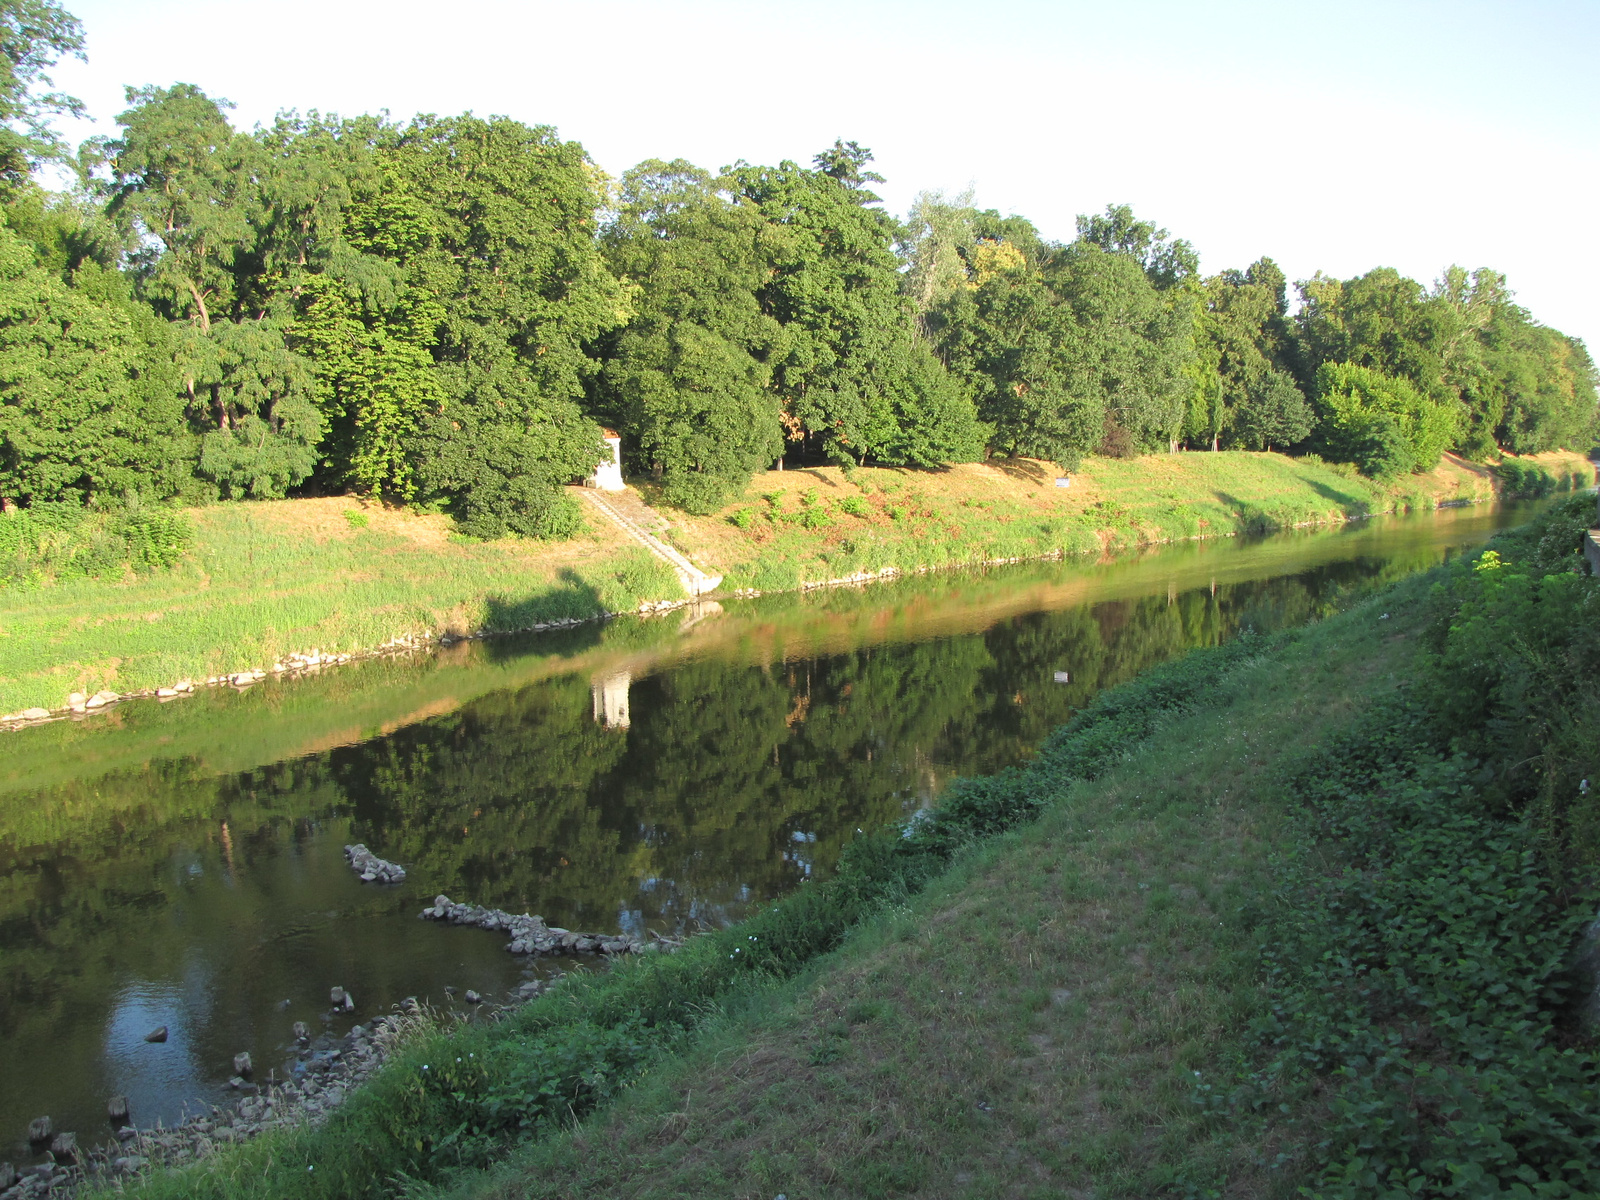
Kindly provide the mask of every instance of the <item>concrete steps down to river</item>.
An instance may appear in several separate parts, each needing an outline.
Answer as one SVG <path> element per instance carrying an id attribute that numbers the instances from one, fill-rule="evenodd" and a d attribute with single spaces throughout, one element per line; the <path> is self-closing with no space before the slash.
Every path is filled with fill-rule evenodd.
<path id="1" fill-rule="evenodd" d="M 593 489 L 585 489 L 584 494 L 599 511 L 652 554 L 672 567 L 686 593 L 692 598 L 711 592 L 722 582 L 722 576 L 706 574 L 680 552 L 656 536 L 656 531 L 664 531 L 667 523 L 646 506 L 631 489 L 620 492 L 603 493 Z"/>

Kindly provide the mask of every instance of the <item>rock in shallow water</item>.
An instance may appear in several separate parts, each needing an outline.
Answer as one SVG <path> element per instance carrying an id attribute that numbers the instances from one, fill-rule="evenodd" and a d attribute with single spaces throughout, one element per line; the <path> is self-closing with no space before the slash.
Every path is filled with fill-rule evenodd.
<path id="1" fill-rule="evenodd" d="M 165 1043 L 168 1039 L 168 1027 L 164 1025 L 153 1030 L 146 1034 L 144 1040 L 148 1043 Z"/>
<path id="2" fill-rule="evenodd" d="M 511 939 L 506 948 L 513 954 L 545 954 L 559 951 L 615 955 L 643 952 L 646 944 L 626 935 L 607 935 L 579 933 L 545 925 L 541 917 L 528 914 L 517 916 L 504 911 L 454 903 L 447 895 L 436 895 L 433 905 L 423 909 L 419 915 L 422 919 L 447 921 L 451 923 L 476 925 L 487 930 L 510 932 Z"/>
<path id="3" fill-rule="evenodd" d="M 345 854 L 352 868 L 363 881 L 389 884 L 402 882 L 406 876 L 405 870 L 397 864 L 381 859 L 374 854 L 363 844 L 345 845 Z"/>
<path id="4" fill-rule="evenodd" d="M 32 1120 L 28 1126 L 27 1139 L 31 1145 L 37 1145 L 49 1141 L 53 1133 L 53 1122 L 50 1116 L 46 1115 Z"/>

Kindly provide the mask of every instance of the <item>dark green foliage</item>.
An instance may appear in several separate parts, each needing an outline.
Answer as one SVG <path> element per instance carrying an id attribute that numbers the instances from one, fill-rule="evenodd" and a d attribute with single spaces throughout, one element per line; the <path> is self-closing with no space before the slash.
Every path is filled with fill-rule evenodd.
<path id="1" fill-rule="evenodd" d="M 1504 276 L 1485 268 L 1471 273 L 1453 266 L 1431 291 L 1385 267 L 1343 283 L 1319 275 L 1299 285 L 1303 302 L 1296 319 L 1300 338 L 1296 352 L 1302 384 L 1311 389 L 1325 364 L 1348 364 L 1407 382 L 1424 401 L 1443 406 L 1456 414 L 1448 445 L 1480 458 L 1492 455 L 1498 446 L 1524 453 L 1588 446 L 1596 433 L 1595 367 L 1582 343 L 1535 323 L 1527 312 L 1514 304 Z"/>
<path id="2" fill-rule="evenodd" d="M 974 210 L 970 196 L 921 195 L 903 227 L 880 208 L 868 149 L 840 139 L 805 166 L 736 164 L 716 177 L 683 161 L 640 163 L 615 195 L 576 142 L 505 118 L 282 115 L 267 129 L 236 131 L 222 102 L 189 83 L 128 89 L 118 137 L 85 143 L 82 192 L 50 197 L 27 178 L 31 167 L 64 151 L 46 118 L 82 106 L 41 89 L 58 57 L 82 52 L 82 28 L 52 0 L 13 0 L 0 6 L 0 176 L 5 224 L 32 253 L 34 268 L 101 312 L 63 319 L 69 304 L 29 282 L 12 287 L 15 311 L 46 313 L 23 359 L 61 330 L 65 364 L 88 343 L 107 348 L 69 403 L 45 403 L 56 365 L 36 362 L 6 414 L 0 496 L 25 502 L 112 493 L 273 498 L 302 489 L 346 489 L 449 509 L 473 535 L 569 536 L 578 518 L 560 491 L 600 462 L 599 421 L 620 427 L 626 465 L 651 472 L 665 501 L 700 514 L 715 511 L 786 451 L 803 460 L 935 468 L 996 453 L 1056 459 L 1069 469 L 1090 452 L 1124 457 L 1189 447 L 1314 448 L 1385 478 L 1429 468 L 1447 447 L 1480 457 L 1586 446 L 1597 434 L 1597 372 L 1582 342 L 1536 324 L 1494 271 L 1450 268 L 1431 290 L 1385 267 L 1344 282 L 1317 276 L 1299 285 L 1304 303 L 1291 321 L 1283 272 L 1269 259 L 1201 281 L 1195 249 L 1122 205 L 1080 219 L 1071 244 L 1047 243 L 1024 217 Z M 1327 368 L 1368 373 L 1383 386 L 1325 388 Z"/>
<path id="3" fill-rule="evenodd" d="M 1511 809 L 1536 813 L 1546 833 L 1576 870 L 1586 874 L 1600 857 L 1600 815 L 1594 799 L 1600 792 L 1600 620 L 1600 582 L 1590 575 L 1579 546 L 1595 516 L 1594 496 L 1588 492 L 1559 503 L 1527 527 L 1496 540 L 1480 558 L 1455 565 L 1435 589 L 1421 689 L 1447 743 L 1483 763 L 1488 775 L 1481 786 Z"/>
<path id="4" fill-rule="evenodd" d="M 1265 916 L 1271 1012 L 1256 1027 L 1271 1062 L 1235 1100 L 1306 1105 L 1314 1088 L 1322 1114 L 1305 1134 L 1317 1173 L 1312 1195 L 1334 1198 L 1464 1195 L 1574 1196 L 1592 1194 L 1600 1184 L 1593 1148 L 1600 1139 L 1600 1064 L 1591 1048 L 1568 1045 L 1557 1024 L 1568 997 L 1567 963 L 1577 934 L 1592 912 L 1562 903 L 1542 862 L 1536 830 L 1485 800 L 1473 762 L 1443 755 L 1425 709 L 1399 702 L 1377 711 L 1309 759 L 1288 783 L 1289 795 L 1304 807 L 1302 849 L 1281 868 L 1279 887 Z"/>
<path id="5" fill-rule="evenodd" d="M 90 576 L 119 575 L 129 569 L 142 572 L 173 567 L 192 541 L 192 528 L 181 512 L 133 502 L 107 511 L 88 509 L 71 501 L 48 502 L 0 515 L 0 587 L 35 584 L 48 580 Z"/>
<path id="6" fill-rule="evenodd" d="M 1503 484 L 1503 494 L 1509 498 L 1528 499 L 1539 499 L 1549 496 L 1561 482 L 1537 464 L 1509 459 L 1495 466 L 1494 471 Z"/>
<path id="7" fill-rule="evenodd" d="M 1158 231 L 1122 210 L 1111 210 L 1111 217 L 1086 219 L 1088 232 L 1070 246 L 1042 251 L 1036 241 L 981 240 L 968 251 L 970 279 L 947 295 L 925 318 L 941 355 L 977 394 L 979 416 L 993 427 L 991 446 L 1007 454 L 1053 458 L 1070 468 L 1104 442 L 1132 453 L 1167 445 L 1182 432 L 1186 401 L 1184 370 L 1192 349 L 1187 307 L 1170 288 L 1185 272 L 1167 261 L 1169 251 L 1152 247 Z"/>
<path id="8" fill-rule="evenodd" d="M 853 143 L 838 145 L 817 157 L 818 169 L 809 170 L 787 161 L 774 168 L 736 164 L 726 184 L 772 226 L 771 276 L 758 293 L 762 308 L 782 325 L 786 340 L 772 361 L 773 384 L 785 410 L 804 433 L 806 444 L 837 461 L 925 465 L 976 458 L 984 441 L 969 399 L 918 340 L 912 303 L 903 295 L 894 248 L 897 230 L 889 216 L 873 206 L 877 198 L 860 185 L 876 178 L 860 170 L 871 156 Z"/>
<path id="9" fill-rule="evenodd" d="M 786 344 L 783 326 L 763 310 L 757 295 L 769 273 L 771 230 L 751 207 L 733 203 L 709 174 L 687 163 L 649 161 L 624 175 L 621 204 L 605 240 L 612 270 L 638 290 L 632 319 L 616 340 L 604 371 L 605 407 L 612 412 L 637 464 L 648 465 L 663 482 L 664 499 L 691 512 L 713 512 L 757 471 L 769 467 L 784 451 L 778 397 L 772 393 L 770 360 Z"/>
<path id="10" fill-rule="evenodd" d="M 118 290 L 117 281 L 91 262 L 75 273 L 76 287 L 34 263 L 28 247 L 12 231 L 0 228 L 0 496 L 29 503 L 121 495 L 128 490 L 163 499 L 185 491 L 195 457 L 194 440 L 183 420 L 183 406 L 164 325 Z"/>
<path id="11" fill-rule="evenodd" d="M 1313 411 L 1295 382 L 1286 372 L 1271 370 L 1254 379 L 1232 412 L 1231 442 L 1246 449 L 1271 450 L 1275 446 L 1281 449 L 1302 441 L 1311 434 L 1314 422 Z"/>
<path id="12" fill-rule="evenodd" d="M 439 320 L 430 345 L 443 403 L 423 420 L 416 453 L 422 493 L 446 498 L 473 534 L 490 537 L 509 530 L 539 537 L 567 537 L 576 526 L 572 505 L 554 486 L 585 476 L 602 455 L 598 426 L 585 418 L 578 403 L 597 364 L 585 351 L 586 344 L 618 323 L 623 304 L 619 285 L 605 270 L 594 239 L 595 185 L 580 145 L 559 141 L 553 130 L 497 119 L 427 117 L 380 137 L 384 195 L 423 212 L 416 240 L 394 252 L 409 285 L 436 301 Z"/>

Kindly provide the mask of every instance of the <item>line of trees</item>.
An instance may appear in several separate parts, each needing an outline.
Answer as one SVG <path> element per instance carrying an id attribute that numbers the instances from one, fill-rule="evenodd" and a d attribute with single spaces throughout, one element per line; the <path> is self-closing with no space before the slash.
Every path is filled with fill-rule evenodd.
<path id="1" fill-rule="evenodd" d="M 1268 258 L 1205 278 L 1193 247 L 1119 205 L 1080 220 L 1072 242 L 1049 242 L 1024 218 L 975 209 L 969 196 L 922 195 L 904 222 L 881 208 L 867 150 L 840 140 L 805 165 L 736 163 L 716 174 L 683 161 L 647 161 L 611 181 L 574 142 L 506 118 L 282 115 L 269 127 L 238 131 L 221 103 L 190 84 L 130 89 L 119 135 L 66 151 L 49 120 L 82 105 L 47 90 L 49 65 L 82 49 L 81 26 L 53 0 L 0 0 L 0 499 L 5 506 L 115 498 L 275 498 L 305 490 L 351 490 L 450 511 L 471 534 L 565 537 L 580 519 L 561 488 L 601 458 L 600 425 L 622 431 L 633 469 L 651 472 L 671 504 L 711 512 L 777 460 L 936 466 L 997 454 L 1039 456 L 1071 467 L 1084 455 L 1229 448 L 1313 450 L 1382 478 L 1431 467 L 1448 448 L 1475 458 L 1589 445 L 1596 436 L 1596 370 L 1582 342 L 1535 322 L 1495 271 L 1450 269 L 1430 288 L 1384 267 L 1344 282 L 1319 275 L 1294 286 Z M 79 185 L 49 193 L 35 177 L 46 162 L 72 162 Z"/>

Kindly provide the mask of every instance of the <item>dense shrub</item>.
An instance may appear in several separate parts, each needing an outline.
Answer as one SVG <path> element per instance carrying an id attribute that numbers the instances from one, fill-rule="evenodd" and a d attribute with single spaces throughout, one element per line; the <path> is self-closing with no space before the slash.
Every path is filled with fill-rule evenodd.
<path id="1" fill-rule="evenodd" d="M 0 587 L 37 584 L 54 579 L 122 574 L 127 571 L 145 572 L 172 567 L 190 546 L 193 528 L 181 511 L 132 503 L 109 511 L 90 509 L 69 501 L 42 504 L 0 515 Z"/>
<path id="2" fill-rule="evenodd" d="M 1590 907 L 1563 903 L 1543 862 L 1536 827 L 1504 811 L 1481 790 L 1478 763 L 1443 748 L 1432 715 L 1413 701 L 1380 708 L 1308 759 L 1288 782 L 1288 796 L 1301 807 L 1302 837 L 1279 872 L 1277 890 L 1263 913 L 1270 1011 L 1256 1023 L 1267 1061 L 1238 1098 L 1313 1116 L 1306 1135 L 1316 1181 L 1307 1194 L 1330 1199 L 1426 1196 L 1578 1196 L 1600 1191 L 1600 1061 L 1591 1045 L 1570 1046 L 1557 1027 L 1570 994 L 1566 962 Z"/>

